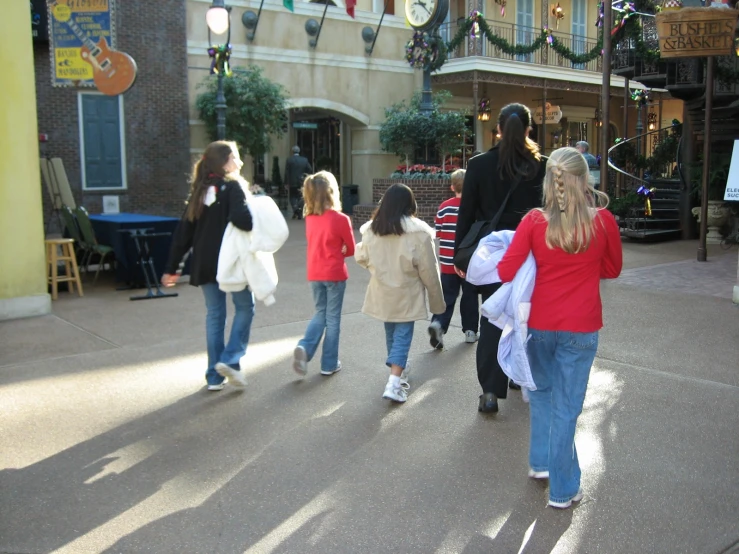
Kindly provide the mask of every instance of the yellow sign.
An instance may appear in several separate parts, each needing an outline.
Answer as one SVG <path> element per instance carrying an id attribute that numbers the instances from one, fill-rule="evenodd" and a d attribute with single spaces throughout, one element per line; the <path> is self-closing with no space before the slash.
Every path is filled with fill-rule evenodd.
<path id="1" fill-rule="evenodd" d="M 108 0 L 67 0 L 66 4 L 67 4 L 72 12 L 104 12 L 109 11 L 109 4 Z"/>
<path id="2" fill-rule="evenodd" d="M 53 7 L 52 13 L 54 18 L 59 21 L 64 22 L 68 21 L 71 17 L 71 9 L 66 5 L 62 4 L 58 4 Z"/>
<path id="3" fill-rule="evenodd" d="M 93 69 L 91 64 L 83 59 L 81 55 L 81 48 L 60 48 L 55 50 L 55 64 L 56 62 L 55 73 L 57 79 L 74 80 L 88 80 L 93 78 Z"/>

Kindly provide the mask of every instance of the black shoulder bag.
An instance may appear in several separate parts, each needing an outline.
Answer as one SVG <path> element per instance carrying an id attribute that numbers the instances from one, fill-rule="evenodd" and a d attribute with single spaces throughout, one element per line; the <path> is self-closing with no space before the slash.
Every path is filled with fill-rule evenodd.
<path id="1" fill-rule="evenodd" d="M 503 212 L 512 193 L 519 183 L 521 179 L 519 174 L 514 180 L 497 212 L 491 220 L 483 221 L 476 221 L 460 243 L 454 255 L 454 265 L 461 270 L 466 272 L 472 257 L 481 239 L 495 231 Z"/>

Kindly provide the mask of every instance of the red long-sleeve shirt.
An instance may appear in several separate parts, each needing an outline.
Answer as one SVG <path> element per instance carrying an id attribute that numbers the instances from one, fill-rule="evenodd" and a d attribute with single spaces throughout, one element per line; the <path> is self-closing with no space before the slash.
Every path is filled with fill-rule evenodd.
<path id="1" fill-rule="evenodd" d="M 332 210 L 327 210 L 321 215 L 310 215 L 305 218 L 307 246 L 307 280 L 312 281 L 344 281 L 348 279 L 348 269 L 344 259 L 354 255 L 355 241 L 350 218 L 345 214 Z M 346 252 L 342 253 L 342 246 L 346 246 Z"/>
<path id="2" fill-rule="evenodd" d="M 592 332 L 602 329 L 602 308 L 599 285 L 602 278 L 615 278 L 620 274 L 622 266 L 622 249 L 619 228 L 612 214 L 604 209 L 599 209 L 595 220 L 594 233 L 587 251 L 575 254 L 569 254 L 559 248 L 548 248 L 544 237 L 548 223 L 541 211 L 531 211 L 521 222 L 516 230 L 512 243 L 497 267 L 502 282 L 511 282 L 528 255 L 532 251 L 536 264 L 536 279 L 531 301 L 531 310 L 528 322 L 530 328 L 549 331 Z"/>

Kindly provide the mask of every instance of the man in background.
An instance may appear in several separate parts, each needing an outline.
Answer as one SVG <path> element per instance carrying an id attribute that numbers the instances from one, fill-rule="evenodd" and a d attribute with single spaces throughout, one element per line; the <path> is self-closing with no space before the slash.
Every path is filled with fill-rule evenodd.
<path id="1" fill-rule="evenodd" d="M 589 144 L 585 141 L 580 141 L 576 143 L 575 147 L 583 156 L 588 164 L 589 169 L 599 169 L 597 158 L 590 153 L 589 152 Z"/>
<path id="2" fill-rule="evenodd" d="M 303 202 L 301 192 L 304 175 L 312 173 L 312 169 L 311 165 L 306 157 L 300 155 L 300 149 L 297 145 L 292 148 L 293 156 L 289 157 L 286 162 L 285 173 L 285 179 L 288 186 L 290 204 L 293 210 L 292 219 L 302 219 L 302 210 Z"/>

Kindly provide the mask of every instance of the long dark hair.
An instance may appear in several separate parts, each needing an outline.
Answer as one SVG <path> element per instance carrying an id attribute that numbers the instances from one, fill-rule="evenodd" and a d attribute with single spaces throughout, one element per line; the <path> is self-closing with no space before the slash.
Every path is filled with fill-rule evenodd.
<path id="1" fill-rule="evenodd" d="M 371 226 L 372 231 L 378 236 L 393 235 L 402 235 L 404 231 L 402 224 L 402 218 L 415 215 L 417 210 L 417 204 L 412 190 L 404 184 L 395 184 L 387 189 L 373 215 Z"/>
<path id="2" fill-rule="evenodd" d="M 190 221 L 194 221 L 199 218 L 203 210 L 203 201 L 209 186 L 216 184 L 224 178 L 225 174 L 224 168 L 233 152 L 239 152 L 234 142 L 225 141 L 214 141 L 207 146 L 202 156 L 195 164 L 193 169 L 186 213 L 186 218 Z"/>
<path id="3" fill-rule="evenodd" d="M 512 102 L 501 109 L 498 119 L 498 123 L 502 136 L 499 146 L 499 169 L 501 178 L 513 178 L 519 173 L 524 180 L 532 178 L 536 175 L 539 169 L 540 154 L 538 145 L 526 136 L 526 131 L 531 125 L 532 118 L 530 110 L 524 105 Z"/>

